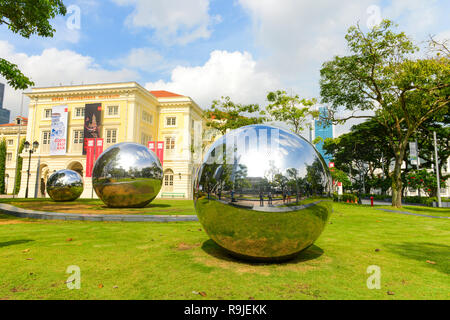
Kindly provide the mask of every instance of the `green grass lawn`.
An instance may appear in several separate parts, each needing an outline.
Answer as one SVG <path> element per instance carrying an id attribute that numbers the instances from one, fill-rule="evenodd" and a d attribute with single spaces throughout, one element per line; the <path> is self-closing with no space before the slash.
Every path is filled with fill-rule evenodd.
<path id="1" fill-rule="evenodd" d="M 1 202 L 13 205 L 20 208 L 51 212 L 60 212 L 86 214 L 132 214 L 155 215 L 195 215 L 195 211 L 192 200 L 178 200 L 156 199 L 154 200 L 144 208 L 109 208 L 99 199 L 79 199 L 69 202 L 56 202 L 49 198 L 27 199 L 9 199 L 0 199 Z"/>
<path id="2" fill-rule="evenodd" d="M 232 258 L 222 252 L 208 237 L 198 222 L 162 223 L 84 222 L 17 219 L 6 215 L 0 215 L 0 299 L 251 299 L 450 299 L 450 293 L 450 222 L 445 219 L 435 219 L 390 213 L 367 207 L 335 203 L 330 223 L 313 247 L 302 253 L 294 260 L 283 263 L 268 264 L 243 262 Z M 81 268 L 81 290 L 69 290 L 65 282 L 69 276 L 65 271 L 72 264 Z M 367 289 L 366 282 L 369 275 L 366 271 L 371 264 L 381 267 L 381 289 Z"/>
<path id="3" fill-rule="evenodd" d="M 394 208 L 390 206 L 381 206 L 377 208 L 381 208 L 388 209 L 392 210 L 408 212 L 419 214 L 435 216 L 439 216 L 448 217 L 450 216 L 450 208 L 436 208 L 432 207 L 414 206 L 404 206 L 401 208 Z"/>

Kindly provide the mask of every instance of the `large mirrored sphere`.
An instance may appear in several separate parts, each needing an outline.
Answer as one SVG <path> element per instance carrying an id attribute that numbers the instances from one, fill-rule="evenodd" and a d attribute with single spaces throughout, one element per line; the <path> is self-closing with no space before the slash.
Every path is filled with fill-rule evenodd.
<path id="1" fill-rule="evenodd" d="M 109 207 L 144 207 L 156 197 L 160 190 L 162 185 L 163 173 L 162 167 L 158 158 L 151 150 L 140 144 L 124 142 L 111 146 L 102 153 L 94 164 L 93 173 L 93 183 L 94 189 L 99 198 Z"/>
<path id="2" fill-rule="evenodd" d="M 47 192 L 51 198 L 55 201 L 73 201 L 80 197 L 83 191 L 83 180 L 80 174 L 75 171 L 67 169 L 63 169 L 55 172 L 48 178 L 47 183 Z"/>
<path id="3" fill-rule="evenodd" d="M 328 220 L 332 210 L 331 190 L 332 182 L 328 167 L 319 153 L 310 143 L 298 135 L 281 129 L 265 125 L 251 125 L 234 130 L 219 139 L 210 147 L 197 171 L 194 183 L 194 203 L 199 220 L 212 240 L 227 251 L 239 257 L 255 260 L 281 260 L 291 258 L 301 251 L 312 245 L 322 232 Z"/>

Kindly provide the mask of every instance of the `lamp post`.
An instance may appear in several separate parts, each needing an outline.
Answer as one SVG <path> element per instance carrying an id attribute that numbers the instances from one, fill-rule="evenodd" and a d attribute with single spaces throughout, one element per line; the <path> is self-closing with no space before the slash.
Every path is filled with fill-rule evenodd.
<path id="1" fill-rule="evenodd" d="M 24 144 L 24 146 L 25 152 L 29 151 L 29 161 L 27 173 L 27 183 L 26 187 L 25 198 L 28 198 L 28 194 L 29 180 L 30 175 L 31 157 L 32 153 L 36 152 L 37 148 L 39 147 L 39 143 L 36 141 L 33 142 L 32 147 L 33 148 L 30 148 L 30 144 L 27 140 Z"/>

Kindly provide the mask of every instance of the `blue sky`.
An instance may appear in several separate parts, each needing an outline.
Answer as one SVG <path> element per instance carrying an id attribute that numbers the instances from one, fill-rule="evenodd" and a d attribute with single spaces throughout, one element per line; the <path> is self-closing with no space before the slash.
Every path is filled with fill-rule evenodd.
<path id="1" fill-rule="evenodd" d="M 23 71 L 33 79 L 37 86 L 124 81 L 136 81 L 151 90 L 163 89 L 190 96 L 203 108 L 208 107 L 213 99 L 228 95 L 236 102 L 265 104 L 265 96 L 269 90 L 283 89 L 299 94 L 303 97 L 319 97 L 319 73 L 321 64 L 334 56 L 346 53 L 344 36 L 349 26 L 359 22 L 364 29 L 381 18 L 390 18 L 399 24 L 399 28 L 418 41 L 424 41 L 430 33 L 442 39 L 450 39 L 450 2 L 443 0 L 343 1 L 325 0 L 305 1 L 293 0 L 66 0 L 66 7 L 74 9 L 64 17 L 58 17 L 52 22 L 57 31 L 53 39 L 32 38 L 25 39 L 11 33 L 4 25 L 0 26 L 0 56 L 19 65 Z M 13 115 L 20 113 L 20 93 L 7 88 L 5 106 L 13 111 Z M 348 130 L 349 124 L 336 129 L 338 134 Z"/>

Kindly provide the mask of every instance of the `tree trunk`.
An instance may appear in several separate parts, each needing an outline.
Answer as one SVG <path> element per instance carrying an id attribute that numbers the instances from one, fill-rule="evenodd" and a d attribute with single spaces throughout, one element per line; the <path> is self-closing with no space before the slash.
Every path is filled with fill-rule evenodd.
<path id="1" fill-rule="evenodd" d="M 402 201 L 402 189 L 401 170 L 401 166 L 403 161 L 406 148 L 403 144 L 396 150 L 395 151 L 395 164 L 394 171 L 392 175 L 392 206 L 399 208 L 402 206 L 401 199 Z"/>

